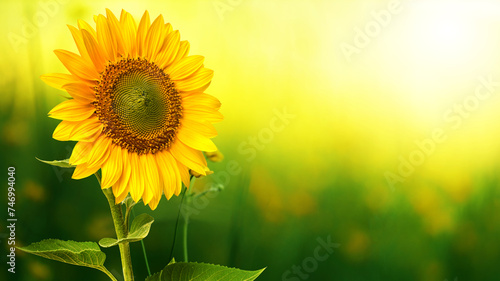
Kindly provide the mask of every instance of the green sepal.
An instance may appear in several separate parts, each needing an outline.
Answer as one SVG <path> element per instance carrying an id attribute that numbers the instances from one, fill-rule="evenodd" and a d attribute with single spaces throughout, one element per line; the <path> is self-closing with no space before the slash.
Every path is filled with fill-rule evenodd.
<path id="1" fill-rule="evenodd" d="M 131 198 L 130 193 L 123 201 L 124 205 L 125 203 L 126 209 L 130 209 L 135 206 L 138 202 L 136 202 Z M 138 200 L 141 201 L 141 200 L 142 199 Z"/>

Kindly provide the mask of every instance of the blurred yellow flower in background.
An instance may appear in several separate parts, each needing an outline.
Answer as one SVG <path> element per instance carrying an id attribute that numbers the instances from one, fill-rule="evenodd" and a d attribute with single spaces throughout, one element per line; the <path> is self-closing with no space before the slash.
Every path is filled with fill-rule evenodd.
<path id="1" fill-rule="evenodd" d="M 214 97 L 204 93 L 213 78 L 213 71 L 204 67 L 204 57 L 196 55 L 188 56 L 190 46 L 187 41 L 180 41 L 179 31 L 174 31 L 170 23 L 165 23 L 161 15 L 151 22 L 147 10 L 137 26 L 132 15 L 123 10 L 119 20 L 108 8 L 105 15 L 95 16 L 96 30 L 84 21 L 78 21 L 78 28 L 69 26 L 80 55 L 64 50 L 56 50 L 55 53 L 71 74 L 48 74 L 42 76 L 42 80 L 54 87 L 67 91 L 71 97 L 50 111 L 50 117 L 62 120 L 53 133 L 54 138 L 61 141 L 77 141 L 69 161 L 76 167 L 72 177 L 79 180 L 102 170 L 101 188 L 111 187 L 118 203 L 129 194 L 136 202 L 141 199 L 152 209 L 156 209 L 163 192 L 168 199 L 174 194 L 179 195 L 181 190 L 181 181 L 189 187 L 189 169 L 204 176 L 208 170 L 202 151 L 217 151 L 216 145 L 210 140 L 218 134 L 212 124 L 224 119 L 219 112 L 220 102 Z"/>

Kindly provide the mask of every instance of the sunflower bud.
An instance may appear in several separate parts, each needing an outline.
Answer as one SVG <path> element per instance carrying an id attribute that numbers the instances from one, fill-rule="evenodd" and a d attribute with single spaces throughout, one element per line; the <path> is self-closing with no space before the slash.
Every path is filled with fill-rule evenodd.
<path id="1" fill-rule="evenodd" d="M 224 155 L 218 150 L 217 150 L 213 152 L 204 152 L 204 153 L 208 160 L 212 161 L 213 162 L 220 162 L 224 159 Z"/>
<path id="2" fill-rule="evenodd" d="M 193 170 L 190 170 L 190 174 L 195 177 L 198 178 L 202 177 L 203 176 L 205 175 L 200 174 Z M 209 174 L 213 174 L 213 171 L 207 170 L 206 172 L 206 176 L 211 175 Z"/>

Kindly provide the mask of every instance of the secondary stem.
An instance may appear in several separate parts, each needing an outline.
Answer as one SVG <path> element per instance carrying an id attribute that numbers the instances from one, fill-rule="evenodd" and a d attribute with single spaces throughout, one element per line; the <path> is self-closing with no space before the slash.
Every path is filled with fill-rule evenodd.
<path id="1" fill-rule="evenodd" d="M 121 205 L 115 205 L 115 198 L 110 187 L 102 190 L 108 201 L 110 207 L 114 225 L 118 241 L 128 236 L 128 228 L 124 220 Z M 118 243 L 119 247 L 122 264 L 123 272 L 125 281 L 133 281 L 134 279 L 131 258 L 129 243 Z M 96 174 L 99 180 L 100 177 Z"/>
<path id="2" fill-rule="evenodd" d="M 182 193 L 181 201 L 179 205 L 179 208 L 177 218 L 175 223 L 174 230 L 173 238 L 171 250 L 169 260 L 170 261 L 172 260 L 175 246 L 176 239 L 177 235 L 178 225 L 180 218 L 182 210 L 184 200 L 187 190 L 184 190 Z"/>
<path id="3" fill-rule="evenodd" d="M 144 257 L 147 270 L 148 274 L 148 277 L 151 276 L 151 273 L 149 265 L 148 260 L 144 243 L 144 240 L 141 240 L 141 245 L 143 252 Z M 135 212 L 132 207 L 131 210 L 135 220 Z"/>
<path id="4" fill-rule="evenodd" d="M 103 272 L 113 281 L 117 281 L 117 280 L 104 266 L 103 268 L 99 269 Z"/>
<path id="5" fill-rule="evenodd" d="M 184 262 L 188 262 L 188 255 L 187 240 L 187 236 L 189 220 L 188 215 L 185 215 L 184 217 L 183 234 L 183 250 Z"/>
<path id="6" fill-rule="evenodd" d="M 184 262 L 188 262 L 188 253 L 187 238 L 189 219 L 189 213 L 187 213 L 182 217 L 184 217 L 183 234 L 183 248 Z M 191 202 L 191 195 L 193 184 L 194 186 L 195 177 L 191 177 L 190 181 L 190 185 L 186 192 L 185 197 L 186 195 L 186 203 L 188 206 Z"/>

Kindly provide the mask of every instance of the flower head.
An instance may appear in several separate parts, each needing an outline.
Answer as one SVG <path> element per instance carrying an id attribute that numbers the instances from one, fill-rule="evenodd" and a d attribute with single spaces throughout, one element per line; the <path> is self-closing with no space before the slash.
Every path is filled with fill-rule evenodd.
<path id="1" fill-rule="evenodd" d="M 173 30 L 169 23 L 165 24 L 161 14 L 151 24 L 148 12 L 144 13 L 138 25 L 128 12 L 122 11 L 119 20 L 110 10 L 106 10 L 106 15 L 95 16 L 96 29 L 84 21 L 78 21 L 78 27 L 68 26 L 80 54 L 62 50 L 55 50 L 56 55 L 71 74 L 48 74 L 42 76 L 42 80 L 54 87 L 67 91 L 72 98 L 59 104 L 48 113 L 50 117 L 62 120 L 53 133 L 55 139 L 63 141 L 77 141 L 69 161 L 76 167 L 72 177 L 78 179 L 87 177 L 102 169 L 102 189 L 112 187 L 117 202 L 121 202 L 129 193 L 136 203 L 141 199 L 154 210 L 157 206 L 163 193 L 169 199 L 174 194 L 179 195 L 182 181 L 188 187 L 190 178 L 189 169 L 204 176 L 208 170 L 202 151 L 217 151 L 216 145 L 209 139 L 216 136 L 217 132 L 212 124 L 224 119 L 219 112 L 220 102 L 214 97 L 204 93 L 213 78 L 213 71 L 204 67 L 204 57 L 196 55 L 189 56 L 189 42 L 180 40 L 179 32 Z"/>

